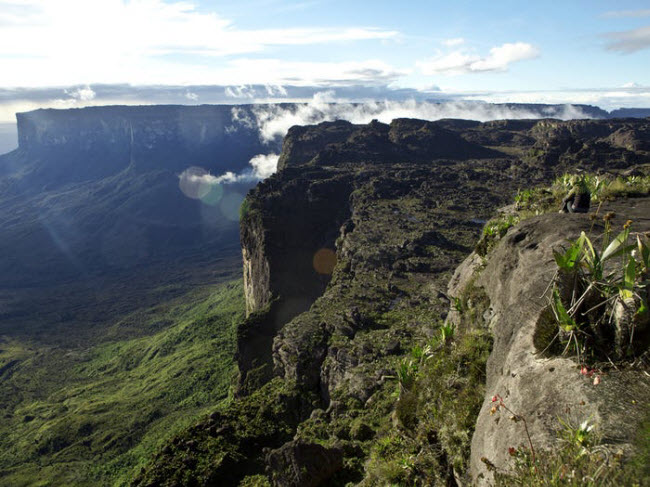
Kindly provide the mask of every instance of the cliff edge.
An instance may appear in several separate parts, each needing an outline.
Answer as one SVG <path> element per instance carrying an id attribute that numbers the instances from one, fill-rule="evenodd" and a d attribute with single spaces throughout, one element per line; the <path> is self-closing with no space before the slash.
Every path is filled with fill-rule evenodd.
<path id="1" fill-rule="evenodd" d="M 250 191 L 242 208 L 241 230 L 248 319 L 238 332 L 239 395 L 227 411 L 218 413 L 175 438 L 135 480 L 134 485 L 183 484 L 218 485 L 467 485 L 482 472 L 473 452 L 506 445 L 516 432 L 493 434 L 483 419 L 489 393 L 511 398 L 506 392 L 525 376 L 530 352 L 510 355 L 510 341 L 529 332 L 537 302 L 514 303 L 520 290 L 509 287 L 512 270 L 519 279 L 548 271 L 544 264 L 552 247 L 587 224 L 586 216 L 549 215 L 522 225 L 524 237 L 505 237 L 518 245 L 538 242 L 523 252 L 521 261 L 503 258 L 499 247 L 484 272 L 460 293 L 448 292 L 448 283 L 458 265 L 472 252 L 487 220 L 521 189 L 552 181 L 567 170 L 616 172 L 650 162 L 646 144 L 649 120 L 612 120 L 560 122 L 556 120 L 491 122 L 394 120 L 390 125 L 373 122 L 365 126 L 336 122 L 291 129 L 284 142 L 280 171 Z M 542 295 L 541 278 L 521 283 L 522 296 Z M 551 377 L 581 377 L 559 358 Z M 456 309 L 465 311 L 466 320 L 450 328 Z M 490 313 L 505 319 L 498 327 L 489 320 Z M 534 405 L 550 400 L 545 394 Z"/>

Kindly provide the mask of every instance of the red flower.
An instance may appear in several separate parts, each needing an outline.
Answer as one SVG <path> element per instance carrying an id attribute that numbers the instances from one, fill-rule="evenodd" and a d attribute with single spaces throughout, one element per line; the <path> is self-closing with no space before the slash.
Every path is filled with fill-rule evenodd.
<path id="1" fill-rule="evenodd" d="M 592 377 L 595 371 L 595 369 L 591 369 L 586 366 L 582 366 L 580 370 L 581 375 L 584 375 L 588 377 Z"/>
<path id="2" fill-rule="evenodd" d="M 510 456 L 515 456 L 517 451 L 514 447 L 509 447 L 508 452 Z"/>

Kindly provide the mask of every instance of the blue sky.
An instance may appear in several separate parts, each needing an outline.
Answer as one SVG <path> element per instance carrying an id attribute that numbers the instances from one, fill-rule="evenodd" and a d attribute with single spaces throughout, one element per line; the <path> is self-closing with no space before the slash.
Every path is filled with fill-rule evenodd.
<path id="1" fill-rule="evenodd" d="M 319 90 L 345 86 L 374 87 L 368 96 L 401 88 L 447 96 L 490 101 L 591 103 L 612 108 L 619 106 L 650 106 L 650 3 L 646 1 L 460 1 L 446 2 L 417 0 L 399 3 L 394 1 L 244 0 L 238 2 L 155 0 L 0 0 L 0 102 L 0 122 L 15 110 L 43 106 L 71 106 L 127 102 L 164 102 L 164 86 L 226 85 L 231 86 L 254 85 L 313 87 Z M 187 102 L 215 102 L 214 98 L 202 98 L 188 87 Z M 230 98 L 251 100 L 246 90 L 232 89 Z M 100 96 L 96 85 L 116 86 L 111 96 Z M 292 92 L 278 88 L 270 98 L 293 98 Z M 152 97 L 150 87 L 158 87 L 159 94 Z"/>
<path id="2" fill-rule="evenodd" d="M 646 33 L 646 48 L 631 52 L 607 49 L 612 40 L 606 36 L 610 32 L 627 31 L 650 26 L 650 3 L 641 1 L 620 2 L 602 1 L 566 1 L 548 0 L 537 2 L 507 1 L 456 1 L 452 2 L 412 1 L 401 7 L 394 1 L 359 2 L 341 1 L 320 2 L 316 1 L 294 2 L 259 0 L 239 3 L 223 11 L 243 28 L 259 28 L 269 21 L 276 27 L 309 26 L 368 26 L 387 31 L 398 31 L 398 35 L 390 40 L 351 43 L 333 52 L 330 45 L 277 49 L 285 59 L 298 60 L 312 57 L 350 61 L 377 58 L 400 70 L 412 72 L 397 81 L 404 86 L 438 85 L 461 90 L 504 90 L 577 89 L 620 86 L 628 83 L 649 84 L 650 77 L 650 33 Z M 510 63 L 504 71 L 449 75 L 420 73 L 416 66 L 417 61 L 459 50 L 485 57 L 493 47 L 516 42 L 527 43 L 537 48 L 540 54 L 535 60 Z M 447 46 L 443 43 L 451 39 L 464 39 L 463 45 Z M 259 10 L 269 12 L 263 16 L 251 16 L 249 12 Z M 286 11 L 291 5 L 304 7 Z"/>

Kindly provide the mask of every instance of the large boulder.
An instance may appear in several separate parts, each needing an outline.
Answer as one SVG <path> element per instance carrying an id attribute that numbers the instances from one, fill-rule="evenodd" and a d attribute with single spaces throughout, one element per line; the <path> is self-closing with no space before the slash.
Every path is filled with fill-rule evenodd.
<path id="1" fill-rule="evenodd" d="M 294 440 L 269 453 L 266 458 L 267 465 L 273 473 L 273 484 L 279 487 L 317 487 L 322 485 L 343 467 L 343 451 L 339 448 L 327 448 L 320 445 L 299 440 Z"/>
<path id="2" fill-rule="evenodd" d="M 576 239 L 582 230 L 600 233 L 601 229 L 586 215 L 547 214 L 529 219 L 511 229 L 483 263 L 474 253 L 459 267 L 451 281 L 449 293 L 457 297 L 469 284 L 482 288 L 489 298 L 490 308 L 482 316 L 494 335 L 494 347 L 488 362 L 486 396 L 477 421 L 472 443 L 471 474 L 477 485 L 491 485 L 493 478 L 485 460 L 505 472 L 511 467 L 510 447 L 528 447 L 531 441 L 536 450 L 552 449 L 557 446 L 560 420 L 574 424 L 586 421 L 594 425 L 603 443 L 615 452 L 630 454 L 637 427 L 643 419 L 650 396 L 650 378 L 640 371 L 627 368 L 613 369 L 601 376 L 600 384 L 580 373 L 580 364 L 572 357 L 548 356 L 536 347 L 536 335 L 540 333 L 548 303 L 548 289 L 556 271 L 553 250 L 565 247 L 569 239 Z M 612 223 L 612 228 L 620 228 L 627 219 L 634 220 L 634 230 L 644 232 L 650 230 L 650 198 L 614 202 L 604 211 L 614 211 L 617 215 Z M 498 394 L 512 412 L 508 413 L 501 408 L 497 414 L 490 414 L 494 404 L 492 398 Z M 523 422 L 510 420 L 513 414 L 525 418 L 530 438 L 529 442 Z"/>

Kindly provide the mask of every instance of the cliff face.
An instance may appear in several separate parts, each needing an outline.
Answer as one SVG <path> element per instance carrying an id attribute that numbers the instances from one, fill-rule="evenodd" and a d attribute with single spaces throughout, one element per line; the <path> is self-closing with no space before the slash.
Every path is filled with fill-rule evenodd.
<path id="1" fill-rule="evenodd" d="M 223 484 L 236 485 L 247 475 L 266 475 L 278 485 L 302 485 L 309 474 L 308 452 L 316 448 L 331 469 L 316 473 L 322 485 L 413 483 L 417 485 L 460 484 L 468 480 L 470 439 L 485 392 L 485 363 L 492 338 L 486 329 L 463 329 L 466 336 L 456 349 L 440 344 L 429 360 L 420 362 L 423 352 L 419 345 L 438 335 L 452 303 L 446 291 L 449 277 L 474 246 L 484 224 L 495 209 L 511 201 L 517 190 L 545 182 L 568 170 L 612 170 L 629 166 L 631 161 L 649 162 L 642 135 L 650 122 L 626 120 L 560 122 L 552 120 L 491 122 L 396 120 L 389 125 L 374 122 L 360 127 L 343 121 L 291 129 L 284 142 L 280 171 L 256 187 L 247 197 L 241 229 L 249 320 L 239 329 L 238 342 L 240 388 L 235 407 L 249 406 L 265 416 L 272 404 L 277 404 L 275 416 L 285 438 L 247 429 L 245 439 L 258 447 L 230 459 L 244 474 Z M 161 453 L 135 483 L 141 485 L 165 479 L 202 478 L 215 472 L 208 467 L 197 470 L 183 466 L 183 448 L 172 447 Z M 191 462 L 201 462 L 203 451 L 228 453 L 244 436 L 211 431 L 210 423 L 201 423 L 193 430 L 200 440 Z M 484 292 L 475 285 L 451 307 L 465 308 L 471 300 L 489 305 L 506 277 L 497 257 Z M 278 397 L 306 397 L 300 416 L 285 421 L 287 413 Z M 428 370 L 421 394 L 408 388 L 409 374 L 422 375 Z M 492 357 L 487 372 L 492 377 L 499 369 Z M 623 133 L 639 143 L 617 144 Z M 595 150 L 607 153 L 607 161 L 592 157 Z M 502 338 L 495 337 L 495 350 L 502 350 Z M 174 443 L 180 445 L 190 437 L 183 433 Z M 499 305 L 503 316 L 509 301 Z"/>
<path id="2" fill-rule="evenodd" d="M 315 271 L 313 259 L 320 247 L 332 249 L 338 235 L 337 258 L 348 257 L 350 235 L 365 219 L 377 218 L 382 224 L 391 217 L 376 214 L 376 203 L 390 197 L 400 199 L 416 189 L 433 215 L 450 206 L 458 216 L 474 223 L 474 232 L 480 229 L 480 221 L 514 189 L 538 183 L 569 169 L 596 170 L 600 168 L 615 169 L 649 161 L 650 122 L 629 120 L 575 121 L 499 121 L 483 123 L 451 120 L 433 122 L 399 119 L 388 125 L 376 122 L 361 127 L 343 121 L 291 129 L 285 139 L 279 163 L 280 172 L 259 185 L 248 197 L 251 214 L 242 221 L 241 238 L 243 249 L 248 312 L 263 309 L 274 298 L 290 301 L 303 300 L 307 308 L 324 290 L 323 278 Z M 397 228 L 405 225 L 403 215 L 395 219 Z M 385 245 L 383 234 L 376 242 L 378 248 Z"/>
<path id="3" fill-rule="evenodd" d="M 164 255 L 169 259 L 202 249 L 236 245 L 238 230 L 237 207 L 252 182 L 214 187 L 204 201 L 190 198 L 179 189 L 179 175 L 190 166 L 200 166 L 208 173 L 219 175 L 227 171 L 239 173 L 250 167 L 248 162 L 254 155 L 279 151 L 279 146 L 261 143 L 256 129 L 241 122 L 239 116 L 251 116 L 250 107 L 238 107 L 236 116 L 232 106 L 166 106 L 122 107 L 117 106 L 64 110 L 38 110 L 17 115 L 20 147 L 0 158 L 0 221 L 4 230 L 0 251 L 14 257 L 0 264 L 0 284 L 46 283 L 53 279 L 65 279 L 150 262 Z"/>
<path id="4" fill-rule="evenodd" d="M 207 106 L 148 106 L 132 107 L 122 106 L 61 110 L 43 109 L 17 115 L 19 149 L 27 154 L 28 158 L 40 158 L 42 162 L 37 175 L 52 184 L 62 179 L 66 181 L 80 181 L 91 178 L 98 178 L 117 173 L 131 165 L 141 172 L 152 170 L 164 170 L 180 172 L 190 166 L 201 166 L 218 174 L 227 171 L 240 172 L 253 155 L 269 151 L 259 139 L 257 132 L 253 127 L 238 123 L 232 116 L 233 105 Z M 250 107 L 237 107 L 245 115 L 251 116 Z"/>

